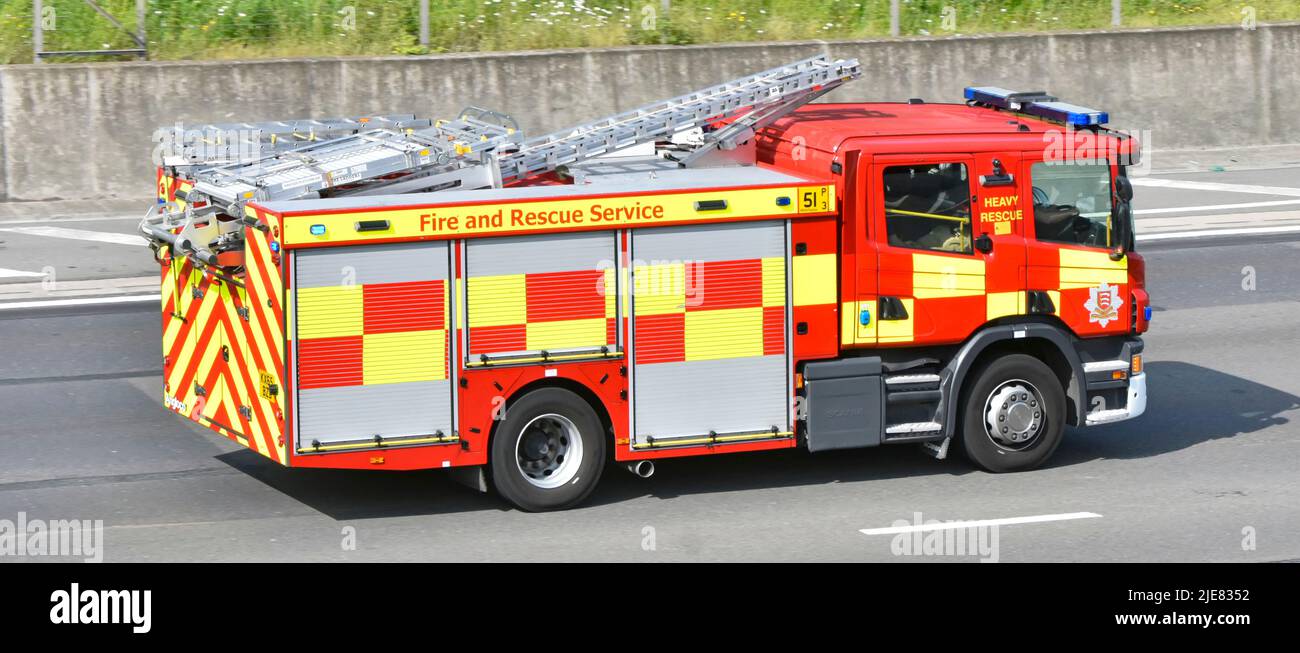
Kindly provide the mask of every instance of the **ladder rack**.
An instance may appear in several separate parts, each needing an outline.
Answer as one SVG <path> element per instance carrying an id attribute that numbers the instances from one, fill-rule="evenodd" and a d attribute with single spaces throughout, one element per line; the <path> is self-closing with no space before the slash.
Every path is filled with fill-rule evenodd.
<path id="1" fill-rule="evenodd" d="M 155 207 L 141 224 L 141 230 L 158 245 L 184 243 L 183 252 L 208 262 L 215 250 L 237 245 L 236 233 L 222 235 L 214 241 L 203 217 L 220 211 L 244 221 L 244 204 L 250 201 L 278 201 L 333 196 L 390 194 L 458 189 L 497 188 L 645 143 L 661 143 L 684 131 L 702 129 L 704 136 L 691 149 L 660 152 L 684 167 L 699 163 L 714 152 L 732 150 L 750 141 L 754 133 L 797 108 L 861 75 L 858 60 L 831 60 L 823 54 L 525 141 L 513 118 L 472 106 L 452 120 L 429 121 L 409 114 L 364 118 L 204 125 L 181 136 L 181 153 L 163 163 L 193 182 L 182 211 L 167 203 Z M 238 159 L 241 147 L 260 147 L 264 155 L 249 161 Z"/>
<path id="2" fill-rule="evenodd" d="M 382 127 L 274 153 L 251 162 L 223 165 L 194 171 L 194 193 L 212 199 L 233 215 L 242 215 L 242 203 L 251 200 L 271 201 L 318 197 L 321 192 L 347 186 L 343 194 L 385 194 L 442 189 L 496 187 L 647 142 L 664 140 L 679 132 L 736 118 L 751 131 L 861 74 L 857 60 L 834 61 L 818 56 L 525 141 L 511 118 L 479 108 L 468 109 L 453 121 L 438 121 L 424 129 Z M 725 139 L 706 140 L 702 148 L 729 148 Z M 745 133 L 739 128 L 730 131 L 732 137 Z M 415 117 L 400 116 L 409 124 Z"/>
<path id="3" fill-rule="evenodd" d="M 209 168 L 217 164 L 233 163 L 248 158 L 250 153 L 268 153 L 277 154 L 315 142 L 331 140 L 368 130 L 380 128 L 404 131 L 430 128 L 432 120 L 408 114 L 349 118 L 311 119 L 280 121 L 227 123 L 210 123 L 187 128 L 179 123 L 171 128 L 158 129 L 153 140 L 164 148 L 163 165 L 185 172 Z"/>

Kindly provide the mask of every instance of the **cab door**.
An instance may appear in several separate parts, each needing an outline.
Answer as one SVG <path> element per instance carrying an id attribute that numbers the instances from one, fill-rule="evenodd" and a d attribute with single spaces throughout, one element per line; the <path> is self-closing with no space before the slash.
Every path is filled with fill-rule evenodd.
<path id="1" fill-rule="evenodd" d="M 1127 333 L 1130 323 L 1131 299 L 1128 286 L 1127 256 L 1111 257 L 1116 242 L 1112 221 L 1114 167 L 1107 160 L 1045 160 L 1041 152 L 1027 153 L 1021 165 L 1029 205 L 1026 214 L 1027 238 L 1027 289 L 1030 296 L 1050 298 L 1050 312 L 1058 317 L 1075 333 L 1082 336 Z"/>
<path id="2" fill-rule="evenodd" d="M 1013 172 L 1019 159 L 1013 152 L 914 156 L 876 156 L 872 169 L 881 190 L 871 198 L 879 259 L 878 344 L 936 345 L 960 342 L 989 321 L 1025 312 L 1023 214 L 1019 185 Z"/>
<path id="3" fill-rule="evenodd" d="M 1020 157 L 1016 152 L 979 153 L 975 156 L 977 193 L 976 201 L 975 248 L 984 261 L 985 269 L 984 321 L 989 322 L 1030 313 L 1040 306 L 1038 302 L 1030 302 L 1026 292 L 1026 257 L 1025 222 L 1029 207 L 1030 187 L 1028 180 L 1018 173 Z"/>
<path id="4" fill-rule="evenodd" d="M 872 181 L 879 190 L 870 197 L 873 231 L 879 259 L 876 316 L 876 338 L 879 345 L 931 344 L 962 339 L 983 299 L 983 262 L 974 249 L 972 233 L 972 204 L 974 197 L 974 158 L 966 154 L 923 156 L 876 156 L 873 162 Z"/>

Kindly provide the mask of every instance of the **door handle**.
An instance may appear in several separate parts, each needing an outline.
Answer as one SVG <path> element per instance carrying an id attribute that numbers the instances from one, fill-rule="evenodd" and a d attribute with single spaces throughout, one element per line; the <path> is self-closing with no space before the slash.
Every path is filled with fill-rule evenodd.
<path id="1" fill-rule="evenodd" d="M 879 306 L 878 319 L 883 321 L 886 320 L 905 320 L 909 317 L 905 306 L 901 299 L 891 296 L 883 296 L 879 298 Z"/>
<path id="2" fill-rule="evenodd" d="M 986 254 L 991 252 L 993 248 L 993 242 L 990 236 L 987 234 L 981 234 L 974 242 L 975 249 Z"/>
<path id="3" fill-rule="evenodd" d="M 1046 291 L 1038 290 L 1029 290 L 1027 298 L 1027 309 L 1030 314 L 1055 314 L 1056 308 L 1050 296 Z"/>

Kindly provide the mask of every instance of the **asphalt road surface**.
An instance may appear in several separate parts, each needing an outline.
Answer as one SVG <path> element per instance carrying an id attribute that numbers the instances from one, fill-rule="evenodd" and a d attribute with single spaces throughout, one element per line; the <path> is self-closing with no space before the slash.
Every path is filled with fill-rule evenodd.
<path id="1" fill-rule="evenodd" d="M 587 505 L 562 513 L 526 514 L 454 483 L 441 471 L 393 472 L 286 469 L 165 411 L 159 404 L 159 317 L 151 301 L 26 307 L 47 264 L 72 282 L 135 278 L 153 273 L 147 250 L 136 245 L 11 229 L 36 225 L 127 235 L 133 223 L 118 215 L 69 225 L 36 217 L 20 224 L 0 222 L 0 270 L 8 269 L 11 306 L 0 303 L 0 519 L 90 519 L 104 522 L 104 559 L 111 561 L 756 561 L 973 561 L 1260 561 L 1300 559 L 1300 389 L 1300 229 L 1285 229 L 1300 222 L 1300 171 L 1289 169 L 1155 176 L 1156 185 L 1138 186 L 1139 231 L 1156 315 L 1146 345 L 1151 403 L 1140 420 L 1067 432 L 1066 440 L 1045 469 L 999 476 L 976 471 L 963 460 L 932 461 L 913 445 L 821 454 L 787 451 L 662 461 L 653 479 L 641 479 L 611 465 Z M 894 536 L 862 533 L 918 519 L 923 520 L 992 520 L 1089 512 L 1087 518 L 999 526 L 996 553 L 958 556 L 898 555 Z M 1160 180 L 1185 182 L 1184 187 L 1159 186 Z"/>

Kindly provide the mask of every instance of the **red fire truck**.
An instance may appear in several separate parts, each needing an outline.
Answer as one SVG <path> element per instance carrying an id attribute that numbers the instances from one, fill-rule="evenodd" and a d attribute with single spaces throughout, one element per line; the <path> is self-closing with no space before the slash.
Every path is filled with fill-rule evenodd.
<path id="1" fill-rule="evenodd" d="M 528 511 L 570 508 L 589 496 L 610 459 L 645 477 L 661 458 L 802 447 L 815 452 L 916 442 L 938 459 L 957 446 L 976 466 L 996 472 L 1032 469 L 1049 459 L 1068 426 L 1082 427 L 1137 417 L 1146 407 L 1141 338 L 1151 316 L 1142 258 L 1135 252 L 1126 165 L 1137 160 L 1138 144 L 1105 126 L 1107 114 L 1036 93 L 969 87 L 965 103 L 808 103 L 859 75 L 858 62 L 814 57 L 546 136 L 525 139 L 510 117 L 476 108 L 446 122 L 399 116 L 196 127 L 165 143 L 157 206 L 141 225 L 161 263 L 164 405 L 287 467 L 403 470 L 450 467 L 458 478 Z"/>

